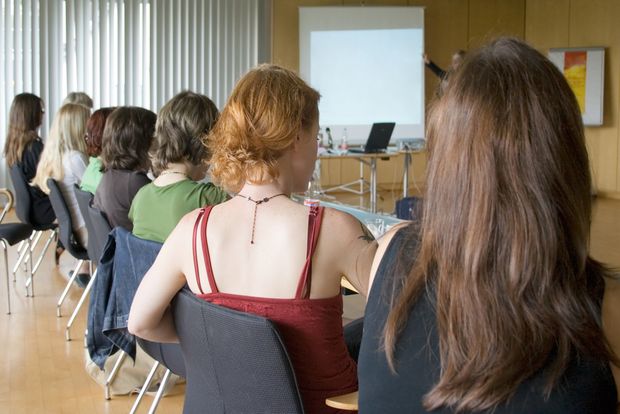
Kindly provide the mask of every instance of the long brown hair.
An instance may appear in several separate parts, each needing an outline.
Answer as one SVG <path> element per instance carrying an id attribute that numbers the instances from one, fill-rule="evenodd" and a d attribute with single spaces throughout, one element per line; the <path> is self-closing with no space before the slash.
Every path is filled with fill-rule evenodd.
<path id="1" fill-rule="evenodd" d="M 545 392 L 548 396 L 575 353 L 609 361 L 616 361 L 602 332 L 600 314 L 604 268 L 588 256 L 589 227 L 591 214 L 591 179 L 582 123 L 576 99 L 563 76 L 551 62 L 534 49 L 516 39 L 502 38 L 467 56 L 458 70 L 451 76 L 444 94 L 431 109 L 427 130 L 429 157 L 423 216 L 418 233 L 410 232 L 409 237 L 418 237 L 418 254 L 400 292 L 394 298 L 384 333 L 386 355 L 393 370 L 398 368 L 394 355 L 395 346 L 412 306 L 420 296 L 429 292 L 435 303 L 440 352 L 441 370 L 439 380 L 423 399 L 428 411 L 444 406 L 460 411 L 490 409 L 507 400 L 524 380 L 545 366 L 548 373 Z"/>
<path id="2" fill-rule="evenodd" d="M 41 124 L 43 112 L 43 104 L 41 98 L 31 93 L 22 93 L 15 96 L 10 108 L 8 129 L 5 143 L 4 152 L 8 165 L 11 166 L 21 161 L 23 153 L 27 146 L 38 137 L 37 130 Z"/>

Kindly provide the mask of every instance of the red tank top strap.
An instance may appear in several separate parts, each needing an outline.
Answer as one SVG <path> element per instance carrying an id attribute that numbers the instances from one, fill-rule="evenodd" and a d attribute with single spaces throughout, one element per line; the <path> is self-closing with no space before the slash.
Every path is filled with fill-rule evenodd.
<path id="1" fill-rule="evenodd" d="M 198 287 L 201 294 L 204 294 L 200 279 L 196 244 L 199 236 L 200 237 L 207 276 L 212 293 L 218 292 L 217 286 L 214 279 L 207 242 L 206 233 L 207 225 L 209 216 L 212 210 L 213 206 L 209 206 L 201 208 L 194 226 L 192 246 L 193 248 L 193 254 L 195 274 Z M 200 225 L 200 236 L 198 233 L 199 223 Z"/>
<path id="2" fill-rule="evenodd" d="M 307 246 L 307 256 L 305 264 L 301 274 L 296 293 L 296 299 L 304 299 L 309 297 L 311 286 L 311 271 L 312 259 L 320 231 L 324 207 L 312 206 L 309 212 L 308 223 Z"/>

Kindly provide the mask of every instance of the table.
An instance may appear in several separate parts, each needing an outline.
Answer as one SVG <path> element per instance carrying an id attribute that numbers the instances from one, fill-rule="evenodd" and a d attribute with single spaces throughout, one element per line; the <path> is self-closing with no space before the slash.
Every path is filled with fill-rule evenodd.
<path id="1" fill-rule="evenodd" d="M 412 162 L 412 155 L 416 153 L 420 153 L 425 151 L 425 147 L 420 149 L 413 149 L 399 150 L 399 153 L 404 155 L 403 176 L 403 198 L 408 197 L 409 177 L 409 166 Z"/>
<path id="2" fill-rule="evenodd" d="M 368 184 L 370 192 L 370 209 L 371 213 L 376 213 L 377 187 L 377 169 L 376 164 L 378 158 L 383 159 L 388 159 L 395 156 L 399 156 L 399 152 L 394 151 L 390 151 L 382 153 L 354 153 L 343 151 L 331 150 L 334 152 L 324 153 L 318 156 L 319 159 L 332 159 L 336 158 L 343 159 L 355 159 L 360 162 L 361 172 L 364 164 L 370 167 L 370 181 Z M 351 192 L 358 195 L 365 194 L 364 186 L 366 182 L 363 177 L 363 173 L 360 173 L 360 179 L 344 184 L 328 188 L 323 191 L 326 193 L 332 191 L 341 190 Z M 360 186 L 359 190 L 355 190 L 350 187 L 358 184 Z"/>
<path id="3" fill-rule="evenodd" d="M 358 410 L 358 400 L 359 398 L 358 391 L 356 391 L 351 393 L 338 396 L 332 397 L 326 399 L 326 405 L 337 409 L 353 411 Z"/>

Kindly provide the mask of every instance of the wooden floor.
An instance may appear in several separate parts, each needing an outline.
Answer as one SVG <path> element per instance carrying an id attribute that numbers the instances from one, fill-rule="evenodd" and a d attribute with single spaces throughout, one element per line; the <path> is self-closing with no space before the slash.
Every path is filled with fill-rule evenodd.
<path id="1" fill-rule="evenodd" d="M 23 285 L 24 277 L 19 271 L 17 283 L 9 283 L 13 309 L 12 315 L 4 315 L 6 308 L 6 290 L 4 278 L 0 284 L 0 336 L 3 340 L 3 350 L 0 354 L 0 413 L 128 413 L 135 397 L 121 396 L 106 402 L 103 397 L 103 389 L 85 373 L 84 345 L 81 339 L 85 326 L 85 311 L 81 312 L 72 329 L 73 342 L 65 342 L 64 328 L 70 312 L 78 301 L 81 291 L 76 288 L 72 290 L 63 308 L 65 313 L 61 319 L 55 316 L 55 304 L 66 280 L 61 274 L 66 274 L 74 264 L 68 254 L 63 255 L 60 266 L 56 267 L 53 262 L 53 254 L 50 249 L 36 279 L 34 298 L 25 298 Z M 591 245 L 593 257 L 620 269 L 620 201 L 603 199 L 597 200 L 593 220 Z M 620 281 L 609 281 L 604 304 L 604 321 L 610 341 L 620 350 Z M 182 410 L 184 386 L 180 385 L 175 387 L 171 395 L 163 398 L 157 413 L 178 413 Z M 397 192 L 383 191 L 378 204 L 380 210 L 391 212 L 393 208 L 393 199 L 400 196 Z M 350 195 L 338 195 L 341 201 L 356 203 L 360 198 Z M 147 397 L 140 412 L 146 412 L 152 398 Z M 15 263 L 15 247 L 10 250 L 9 263 Z M 620 384 L 620 370 L 616 376 Z M 14 221 L 14 217 L 9 217 L 7 221 Z"/>

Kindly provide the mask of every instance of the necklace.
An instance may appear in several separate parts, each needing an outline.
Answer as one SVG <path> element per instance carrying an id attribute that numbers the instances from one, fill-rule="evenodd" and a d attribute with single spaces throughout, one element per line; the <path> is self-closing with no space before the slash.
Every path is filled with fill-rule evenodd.
<path id="1" fill-rule="evenodd" d="M 251 240 L 250 244 L 254 244 L 254 239 L 256 219 L 257 209 L 259 205 L 269 202 L 272 199 L 279 196 L 284 196 L 287 194 L 281 193 L 269 197 L 265 197 L 261 199 L 257 200 L 252 199 L 251 196 L 246 196 L 238 193 L 234 196 L 237 196 L 243 198 L 249 201 L 254 203 L 254 209 L 252 227 Z"/>
<path id="2" fill-rule="evenodd" d="M 163 175 L 174 174 L 179 174 L 185 176 L 187 176 L 187 173 L 178 171 L 168 170 L 164 170 L 166 171 L 162 171 L 159 175 L 161 176 Z"/>

